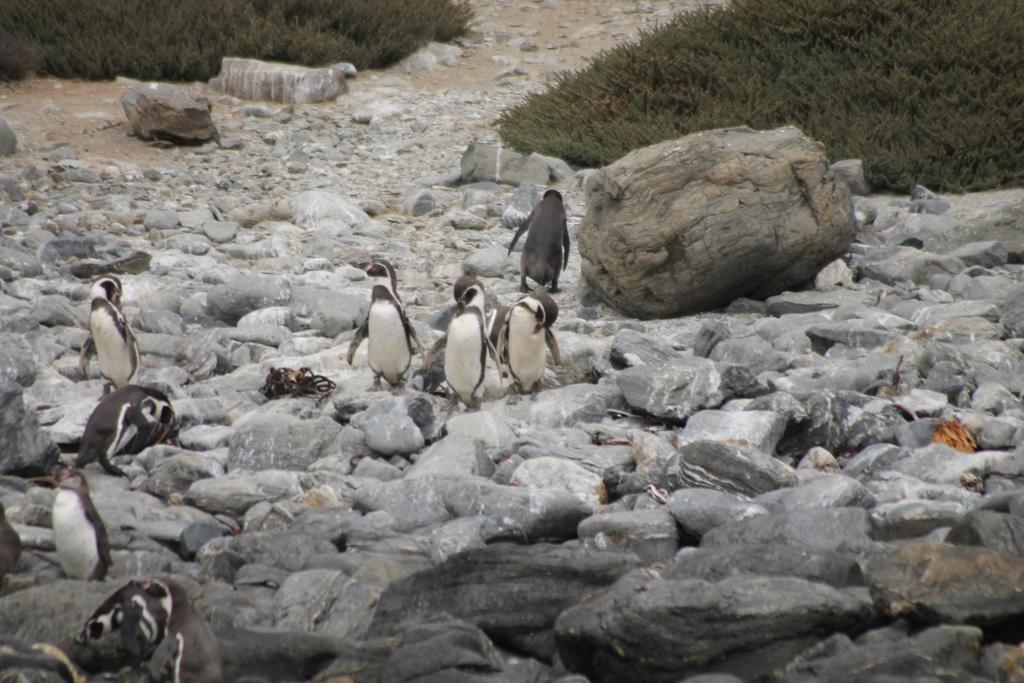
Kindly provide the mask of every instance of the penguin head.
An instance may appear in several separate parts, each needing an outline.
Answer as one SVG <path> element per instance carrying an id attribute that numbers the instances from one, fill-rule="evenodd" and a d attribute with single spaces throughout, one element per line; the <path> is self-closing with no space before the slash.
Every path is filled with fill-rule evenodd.
<path id="1" fill-rule="evenodd" d="M 463 298 L 468 288 L 475 284 L 479 284 L 479 282 L 474 276 L 468 275 L 463 275 L 455 281 L 453 289 L 453 297 L 457 305 Z"/>
<path id="2" fill-rule="evenodd" d="M 541 201 L 545 201 L 549 199 L 553 201 L 557 201 L 558 204 L 563 204 L 563 199 L 562 194 L 558 190 L 552 189 L 548 189 L 544 194 Z"/>
<path id="3" fill-rule="evenodd" d="M 123 295 L 123 289 L 120 280 L 116 276 L 108 275 L 95 280 L 90 289 L 90 299 L 100 298 L 105 299 L 116 307 L 120 307 Z"/>
<path id="4" fill-rule="evenodd" d="M 395 267 L 388 260 L 371 258 L 369 261 L 359 266 L 362 269 L 372 278 L 384 278 L 386 286 L 392 295 L 397 297 L 397 276 Z"/>
<path id="5" fill-rule="evenodd" d="M 457 297 L 456 302 L 460 311 L 464 311 L 467 307 L 475 307 L 482 313 L 484 312 L 485 296 L 482 283 L 472 277 L 472 281 L 461 291 L 461 295 Z M 458 288 L 458 281 L 456 285 Z"/>
<path id="6" fill-rule="evenodd" d="M 557 302 L 549 294 L 542 292 L 536 292 L 531 295 L 540 305 L 543 310 L 544 317 L 543 322 L 544 327 L 551 328 L 554 323 L 557 319 L 559 310 Z"/>
<path id="7" fill-rule="evenodd" d="M 88 485 L 86 480 L 82 473 L 76 470 L 69 468 L 64 468 L 58 474 L 56 478 L 59 487 L 63 489 L 84 491 L 88 492 Z"/>

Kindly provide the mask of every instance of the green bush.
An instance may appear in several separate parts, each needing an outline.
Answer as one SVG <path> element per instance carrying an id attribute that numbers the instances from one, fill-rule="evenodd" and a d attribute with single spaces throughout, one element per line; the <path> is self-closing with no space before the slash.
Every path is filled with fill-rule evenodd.
<path id="1" fill-rule="evenodd" d="M 17 80 L 25 77 L 36 69 L 37 63 L 36 54 L 27 42 L 0 30 L 0 81 Z"/>
<path id="2" fill-rule="evenodd" d="M 676 16 L 669 24 L 604 53 L 581 71 L 563 74 L 549 90 L 531 96 L 502 116 L 498 124 L 503 141 L 520 150 L 553 155 L 584 166 L 604 165 L 639 147 L 700 130 L 741 125 L 763 130 L 791 123 L 825 144 L 831 159 L 862 158 L 868 180 L 875 188 L 905 191 L 917 183 L 944 191 L 970 191 L 1018 183 L 1024 178 L 1024 2 L 1013 0 L 734 0 L 729 7 Z"/>
<path id="3" fill-rule="evenodd" d="M 120 75 L 151 80 L 206 80 L 218 73 L 222 56 L 236 56 L 285 61 L 313 66 L 348 60 L 361 69 L 383 67 L 401 59 L 432 40 L 450 40 L 464 32 L 473 13 L 465 0 L 173 0 L 0 0 L 0 29 L 30 44 L 39 56 L 41 71 L 55 76 L 103 79 Z"/>

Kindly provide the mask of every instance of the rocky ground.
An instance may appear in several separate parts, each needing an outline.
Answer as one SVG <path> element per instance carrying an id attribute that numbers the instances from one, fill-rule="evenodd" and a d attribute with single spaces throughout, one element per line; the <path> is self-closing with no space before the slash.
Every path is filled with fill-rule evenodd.
<path id="1" fill-rule="evenodd" d="M 1024 192 L 1012 190 L 957 197 L 857 196 L 858 238 L 845 259 L 826 268 L 813 286 L 759 302 L 739 299 L 724 311 L 664 321 L 638 321 L 606 308 L 588 291 L 574 251 L 558 297 L 562 366 L 550 368 L 538 399 L 509 403 L 493 372 L 482 411 L 445 417 L 445 399 L 422 391 L 428 372 L 403 393 L 371 392 L 364 345 L 350 368 L 343 358 L 367 303 L 368 281 L 351 263 L 379 255 L 398 265 L 400 290 L 421 339 L 430 343 L 444 332 L 453 281 L 465 271 L 480 275 L 492 305 L 517 298 L 518 256 L 505 256 L 513 224 L 548 184 L 565 192 L 574 232 L 587 206 L 582 177 L 555 160 L 535 160 L 495 182 L 468 177 L 459 162 L 471 142 L 496 143 L 496 115 L 556 73 L 695 2 L 477 1 L 478 27 L 462 47 L 438 47 L 388 71 L 360 74 L 336 102 L 314 105 L 248 103 L 210 93 L 222 142 L 198 147 L 157 147 L 128 136 L 118 97 L 135 84 L 36 80 L 0 89 L 0 113 L 19 137 L 18 151 L 0 163 L 0 500 L 27 550 L 0 592 L 0 637 L 59 644 L 89 671 L 113 670 L 126 659 L 113 640 L 85 647 L 71 642 L 91 611 L 130 576 L 174 574 L 217 631 L 230 679 L 348 681 L 580 681 L 781 680 L 1019 680 L 1024 542 L 1023 454 Z M 181 422 L 180 447 L 162 445 L 117 460 L 128 480 L 85 470 L 113 543 L 114 568 L 105 583 L 67 581 L 55 563 L 50 518 L 53 492 L 24 478 L 43 470 L 56 442 L 70 459 L 102 388 L 99 378 L 79 373 L 91 277 L 110 268 L 123 270 L 126 315 L 139 336 L 144 368 L 139 381 L 167 392 Z M 259 391 L 271 367 L 309 367 L 338 385 L 329 399 L 266 399 Z M 469 158 L 479 179 L 505 151 L 482 143 Z"/>

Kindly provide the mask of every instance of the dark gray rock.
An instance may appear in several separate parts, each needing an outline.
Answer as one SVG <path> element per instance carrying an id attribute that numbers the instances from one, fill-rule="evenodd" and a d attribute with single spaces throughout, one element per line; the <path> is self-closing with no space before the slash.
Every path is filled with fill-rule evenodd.
<path id="1" fill-rule="evenodd" d="M 530 542 L 545 541 L 560 541 L 576 537 L 578 524 L 594 512 L 591 506 L 565 490 L 504 486 L 485 480 L 472 479 L 455 483 L 445 489 L 443 495 L 446 508 L 455 517 L 483 516 L 509 524 Z"/>
<path id="2" fill-rule="evenodd" d="M 754 334 L 740 337 L 734 337 L 720 341 L 710 353 L 708 357 L 715 361 L 725 365 L 741 366 L 748 369 L 752 374 L 756 375 L 766 371 L 784 371 L 788 362 L 785 356 L 777 351 L 771 343 Z"/>
<path id="3" fill-rule="evenodd" d="M 856 553 L 874 547 L 868 535 L 869 525 L 867 511 L 857 508 L 829 508 L 820 510 L 804 509 L 753 517 L 719 526 L 706 533 L 701 540 L 701 547 L 716 547 L 740 544 L 777 544 L 809 547 L 814 549 L 848 553 Z"/>
<path id="4" fill-rule="evenodd" d="M 583 673 L 596 683 L 615 682 L 675 683 L 687 674 L 699 672 L 715 661 L 717 670 L 731 670 L 729 659 L 780 641 L 798 640 L 824 632 L 858 628 L 874 614 L 867 596 L 796 578 L 739 576 L 713 583 L 697 580 L 676 580 L 651 577 L 642 571 L 633 571 L 595 599 L 565 610 L 554 624 L 560 659 L 569 668 Z M 773 666 L 771 660 L 744 664 L 756 668 L 745 672 L 744 679 L 754 679 L 769 672 Z M 773 596 L 767 604 L 764 596 Z"/>
<path id="5" fill-rule="evenodd" d="M 875 681 L 879 682 L 914 681 L 971 681 L 988 680 L 978 654 L 983 651 L 981 629 L 968 626 L 939 626 L 924 630 L 911 636 L 892 638 L 891 629 L 885 629 L 877 640 L 871 639 L 856 644 L 843 634 L 836 634 L 793 660 L 786 668 L 785 679 L 788 683 L 816 683 L 820 681 Z"/>
<path id="6" fill-rule="evenodd" d="M 59 455 L 59 449 L 40 429 L 36 413 L 27 409 L 24 403 L 22 386 L 13 382 L 3 382 L 0 386 L 0 474 L 15 474 L 21 476 L 34 476 L 48 473 L 56 463 Z"/>
<path id="7" fill-rule="evenodd" d="M 619 549 L 636 554 L 644 564 L 649 564 L 673 558 L 679 546 L 679 533 L 674 516 L 664 509 L 652 509 L 602 513 L 590 516 L 582 521 L 578 527 L 578 535 L 584 546 L 605 550 Z"/>
<path id="8" fill-rule="evenodd" d="M 832 323 L 813 325 L 806 332 L 815 353 L 824 355 L 834 344 L 841 344 L 854 348 L 870 349 L 885 345 L 897 336 L 896 333 L 879 327 L 869 321 L 852 319 Z"/>
<path id="9" fill-rule="evenodd" d="M 4 157 L 13 155 L 17 148 L 17 137 L 7 122 L 0 116 L 0 157 Z"/>
<path id="10" fill-rule="evenodd" d="M 179 540 L 180 554 L 187 560 L 192 560 L 203 546 L 209 541 L 227 535 L 228 531 L 222 526 L 205 522 L 194 522 L 186 527 L 181 533 Z"/>
<path id="11" fill-rule="evenodd" d="M 686 536 L 697 541 L 707 532 L 726 523 L 746 519 L 754 516 L 768 514 L 769 510 L 745 497 L 708 488 L 683 488 L 672 493 L 668 500 L 667 506 Z"/>
<path id="12" fill-rule="evenodd" d="M 232 555 L 240 559 L 240 564 L 257 563 L 294 572 L 304 569 L 312 558 L 318 554 L 333 554 L 338 550 L 330 541 L 310 534 L 289 531 L 281 533 L 249 532 L 235 536 L 209 540 L 197 552 L 196 560 L 205 566 L 219 555 Z"/>
<path id="13" fill-rule="evenodd" d="M 700 358 L 687 358 L 667 363 L 629 368 L 618 374 L 615 380 L 628 404 L 653 416 L 675 420 L 683 420 L 698 410 L 717 407 L 731 398 L 756 393 L 753 376 L 744 368 L 737 366 L 719 366 L 711 360 Z"/>
<path id="14" fill-rule="evenodd" d="M 260 472 L 232 472 L 224 476 L 199 479 L 190 486 L 185 498 L 201 509 L 214 513 L 223 513 L 240 516 L 256 503 L 269 501 L 274 502 L 281 499 L 299 495 L 302 491 L 298 473 L 293 471 L 273 470 L 267 470 Z"/>
<path id="15" fill-rule="evenodd" d="M 1024 557 L 1024 518 L 1014 515 L 984 510 L 974 510 L 965 515 L 955 523 L 946 538 L 946 542 L 957 545 L 979 546 L 1017 557 Z"/>
<path id="16" fill-rule="evenodd" d="M 847 554 L 801 546 L 783 545 L 729 545 L 716 547 L 684 548 L 678 552 L 673 560 L 666 564 L 663 576 L 668 579 L 698 579 L 710 582 L 716 582 L 733 576 L 746 575 L 771 576 L 789 576 L 828 584 L 838 588 L 864 584 L 863 576 L 855 557 Z"/>
<path id="17" fill-rule="evenodd" d="M 498 645 L 548 660 L 556 652 L 552 627 L 557 616 L 587 593 L 607 586 L 636 565 L 636 559 L 627 554 L 539 544 L 527 546 L 499 544 L 456 554 L 436 567 L 418 572 L 387 587 L 381 596 L 368 636 L 372 638 L 395 634 L 404 622 L 416 621 L 443 612 L 478 626 Z"/>
<path id="18" fill-rule="evenodd" d="M 505 666 L 504 660 L 485 633 L 479 627 L 466 622 L 444 617 L 436 617 L 428 621 L 411 625 L 401 633 L 401 644 L 389 657 L 383 668 L 382 680 L 397 683 L 409 683 L 428 680 L 474 683 L 497 682 L 497 678 L 491 675 L 503 670 Z"/>
<path id="19" fill-rule="evenodd" d="M 889 403 L 877 402 L 869 396 L 849 391 L 821 391 L 804 398 L 803 403 L 808 417 L 795 425 L 791 424 L 778 447 L 780 455 L 797 458 L 816 446 L 824 448 L 833 453 L 856 452 L 871 444 L 893 442 L 896 428 L 905 422 L 903 415 Z"/>
<path id="20" fill-rule="evenodd" d="M 373 660 L 372 647 L 355 642 L 318 634 L 289 631 L 250 630 L 235 628 L 216 628 L 215 633 L 218 640 L 224 667 L 224 679 L 228 681 L 259 680 L 310 680 L 337 658 L 345 656 L 354 656 L 362 661 Z"/>

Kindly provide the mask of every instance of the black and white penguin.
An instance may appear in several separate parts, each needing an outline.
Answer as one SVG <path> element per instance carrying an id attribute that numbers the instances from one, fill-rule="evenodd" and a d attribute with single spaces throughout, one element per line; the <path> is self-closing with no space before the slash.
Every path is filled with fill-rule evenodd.
<path id="1" fill-rule="evenodd" d="M 143 590 L 165 607 L 169 618 L 167 622 L 166 634 L 151 657 L 149 667 L 150 680 L 172 683 L 221 683 L 223 679 L 223 668 L 218 642 L 210 626 L 202 616 L 190 603 L 184 589 L 178 583 L 166 578 L 158 578 L 142 582 Z"/>
<path id="2" fill-rule="evenodd" d="M 528 231 L 521 257 L 521 277 L 520 292 L 530 292 L 525 279 L 529 277 L 542 286 L 549 285 L 549 292 L 557 293 L 559 274 L 567 267 L 570 249 L 570 240 L 567 225 L 567 218 L 562 196 L 557 190 L 550 189 L 545 192 L 541 201 L 536 205 L 528 218 L 518 229 L 508 249 L 509 255 L 524 231 Z"/>
<path id="3" fill-rule="evenodd" d="M 0 503 L 0 587 L 2 587 L 5 576 L 13 572 L 21 554 L 22 548 L 20 538 L 6 518 L 4 508 Z"/>
<path id="4" fill-rule="evenodd" d="M 103 580 L 112 563 L 107 530 L 89 495 L 88 485 L 82 473 L 66 468 L 58 477 L 59 486 L 52 507 L 52 522 L 55 544 L 59 561 L 66 575 L 70 578 L 85 580 Z"/>
<path id="5" fill-rule="evenodd" d="M 177 427 L 176 417 L 169 399 L 164 393 L 152 388 L 129 384 L 103 397 L 91 414 L 86 424 L 75 465 L 77 469 L 97 460 L 108 473 L 126 477 L 124 472 L 110 462 L 110 458 L 119 454 L 135 454 L 149 446 L 174 437 Z"/>
<path id="6" fill-rule="evenodd" d="M 104 275 L 93 284 L 90 291 L 92 298 L 89 320 L 90 338 L 83 346 L 80 355 L 80 366 L 84 376 L 88 377 L 88 359 L 92 352 L 96 352 L 101 374 L 109 383 L 104 391 L 108 391 L 111 385 L 118 388 L 135 381 L 140 368 L 140 354 L 135 336 L 120 308 L 123 292 L 119 278 Z"/>
<path id="7" fill-rule="evenodd" d="M 458 312 L 449 325 L 446 337 L 444 364 L 446 380 L 453 395 L 471 409 L 476 408 L 478 404 L 477 394 L 484 381 L 489 343 L 486 327 L 485 310 L 485 296 L 483 286 L 475 277 L 472 281 L 464 281 L 458 301 Z"/>
<path id="8" fill-rule="evenodd" d="M 545 346 L 550 350 L 555 364 L 560 364 L 560 353 L 557 341 L 551 328 L 558 315 L 558 304 L 545 293 L 534 293 L 519 300 L 509 308 L 499 334 L 497 355 L 508 369 L 516 389 L 521 394 L 539 391 L 546 364 L 547 356 Z"/>
<path id="9" fill-rule="evenodd" d="M 357 331 L 350 344 L 347 357 L 348 363 L 352 364 L 356 352 L 363 339 L 368 337 L 368 362 L 374 373 L 373 389 L 380 389 L 382 376 L 392 386 L 400 386 L 410 365 L 414 350 L 423 350 L 407 317 L 397 290 L 397 277 L 395 267 L 386 260 L 376 259 L 360 266 L 374 279 L 369 310 L 366 319 Z"/>
<path id="10" fill-rule="evenodd" d="M 90 616 L 76 639 L 77 643 L 84 644 L 91 640 L 97 640 L 109 633 L 118 632 L 134 666 L 138 666 L 150 657 L 166 635 L 169 621 L 170 597 L 162 600 L 148 593 L 142 581 L 133 580 L 123 586 L 105 600 Z"/>
<path id="11" fill-rule="evenodd" d="M 10 673 L 12 681 L 49 681 L 58 679 L 70 683 L 86 683 L 87 678 L 61 649 L 49 643 L 38 642 L 31 645 L 4 637 L 0 637 L 0 673 Z M 2 680 L 9 680 L 5 675 Z"/>

